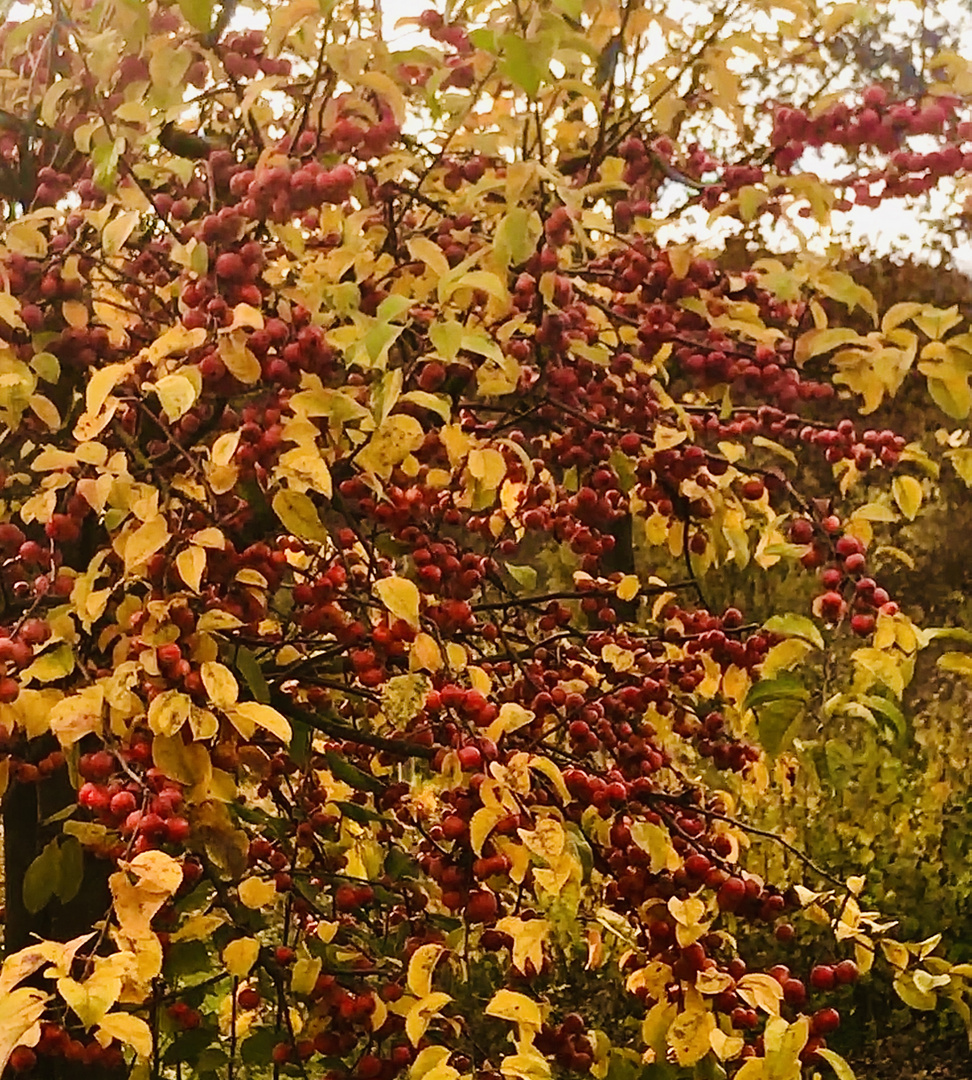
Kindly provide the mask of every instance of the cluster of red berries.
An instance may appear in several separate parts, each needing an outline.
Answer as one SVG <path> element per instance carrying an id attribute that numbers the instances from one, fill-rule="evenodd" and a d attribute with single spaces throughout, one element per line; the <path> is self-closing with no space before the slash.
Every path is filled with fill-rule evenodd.
<path id="1" fill-rule="evenodd" d="M 70 1032 L 57 1023 L 45 1022 L 41 1024 L 41 1035 L 34 1048 L 23 1045 L 15 1047 L 10 1054 L 8 1065 L 14 1074 L 30 1073 L 38 1067 L 38 1058 L 60 1058 L 69 1063 L 105 1069 L 110 1071 L 122 1068 L 126 1062 L 121 1045 L 114 1039 L 104 1046 L 93 1038 L 83 1042 L 81 1038 L 71 1036 Z"/>

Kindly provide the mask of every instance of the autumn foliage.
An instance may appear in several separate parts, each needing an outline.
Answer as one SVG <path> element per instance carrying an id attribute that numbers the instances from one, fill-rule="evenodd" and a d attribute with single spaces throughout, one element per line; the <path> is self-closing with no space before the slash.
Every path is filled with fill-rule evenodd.
<path id="1" fill-rule="evenodd" d="M 864 876 L 844 880 L 756 821 L 795 763 L 777 756 L 800 716 L 862 715 L 895 729 L 919 652 L 951 636 L 941 667 L 968 673 L 963 633 L 915 625 L 886 582 L 910 562 L 902 529 L 922 512 L 936 468 L 972 481 L 972 453 L 958 430 L 972 410 L 972 338 L 957 312 L 912 297 L 884 308 L 819 238 L 844 212 L 918 197 L 972 166 L 972 85 L 957 53 L 929 58 L 921 93 L 863 72 L 846 92 L 809 91 L 827 45 L 857 32 L 847 5 L 780 4 L 787 17 L 768 21 L 757 2 L 683 18 L 604 0 L 531 0 L 412 12 L 392 34 L 376 6 L 296 1 L 262 5 L 54 2 L 2 27 L 0 294 L 0 768 L 5 789 L 6 958 L 0 971 L 0 1057 L 15 1074 L 58 1077 L 79 1066 L 136 1077 L 279 1075 L 330 1080 L 507 1080 L 852 1076 L 832 1042 L 858 979 L 883 970 L 907 1006 L 931 1010 L 941 995 L 964 1009 L 972 968 L 933 956 L 936 940 L 894 941 L 892 912 L 863 911 Z M 931 446 L 880 419 L 896 395 L 918 387 L 944 436 Z M 772 593 L 797 579 L 802 600 L 757 616 L 738 605 L 755 579 Z M 694 220 L 743 236 L 732 252 L 693 240 Z M 785 856 L 784 876 L 767 875 L 749 855 L 762 845 Z M 795 939 L 812 943 L 813 961 L 781 962 Z"/>

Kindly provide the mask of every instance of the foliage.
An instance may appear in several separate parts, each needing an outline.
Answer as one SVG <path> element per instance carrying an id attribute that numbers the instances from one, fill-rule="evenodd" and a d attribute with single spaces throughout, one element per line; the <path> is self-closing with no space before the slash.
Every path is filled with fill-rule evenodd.
<path id="1" fill-rule="evenodd" d="M 915 567 L 915 529 L 943 501 L 939 485 L 971 483 L 972 338 L 958 310 L 910 296 L 883 303 L 819 239 L 844 210 L 921 196 L 972 165 L 969 66 L 953 51 L 923 58 L 920 89 L 903 76 L 826 96 L 833 62 L 867 13 L 847 5 L 745 4 L 685 13 L 577 0 L 471 5 L 403 20 L 409 41 L 386 40 L 380 10 L 335 2 L 270 4 L 261 29 L 236 28 L 235 5 L 56 2 L 2 28 L 5 103 L 0 140 L 3 477 L 0 664 L 7 898 L 0 1055 L 14 1073 L 61 1075 L 79 1062 L 118 1075 L 283 1075 L 378 1080 L 724 1077 L 775 1080 L 850 1069 L 828 1043 L 861 975 L 883 974 L 909 1008 L 929 1011 L 945 996 L 968 1021 L 972 966 L 937 957 L 934 926 L 898 941 L 857 873 L 834 877 L 799 846 L 793 819 L 817 812 L 829 782 L 845 786 L 852 757 L 893 773 L 912 732 L 902 704 L 920 663 L 967 676 L 969 632 L 912 619 L 898 602 Z M 735 238 L 726 250 L 705 250 L 688 237 L 697 212 Z M 798 935 L 816 950 L 806 972 L 773 962 Z M 844 159 L 847 175 L 830 182 L 812 172 L 815 151 Z M 904 399 L 920 406 L 877 424 Z"/>

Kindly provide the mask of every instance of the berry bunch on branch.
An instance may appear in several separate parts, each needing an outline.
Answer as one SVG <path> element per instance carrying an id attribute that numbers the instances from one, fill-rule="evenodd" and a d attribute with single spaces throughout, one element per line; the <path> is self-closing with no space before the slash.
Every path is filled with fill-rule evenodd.
<path id="1" fill-rule="evenodd" d="M 2 32 L 12 123 L 0 125 L 6 217 L 0 232 L 0 593 L 0 723 L 7 885 L 0 1046 L 13 1073 L 59 1077 L 80 1063 L 119 1077 L 136 1061 L 153 1076 L 322 1075 L 328 1080 L 541 1080 L 573 1074 L 789 1078 L 848 1065 L 830 1046 L 861 971 L 887 967 L 903 1000 L 921 1009 L 967 991 L 963 970 L 888 937 L 893 924 L 866 908 L 863 877 L 840 880 L 751 813 L 781 775 L 773 756 L 801 710 L 855 704 L 890 716 L 930 635 L 901 611 L 881 575 L 927 491 L 922 457 L 905 433 L 866 418 L 916 378 L 949 418 L 969 415 L 972 345 L 956 314 L 914 300 L 883 312 L 834 257 L 754 257 L 744 271 L 690 239 L 658 241 L 669 189 L 739 225 L 825 223 L 848 189 L 867 207 L 878 152 L 887 195 L 917 195 L 968 166 L 969 103 L 958 81 L 903 101 L 872 85 L 824 108 L 779 107 L 761 160 L 723 160 L 680 137 L 681 77 L 711 84 L 714 103 L 744 127 L 747 83 L 723 67 L 718 42 L 739 32 L 725 13 L 700 31 L 606 4 L 501 5 L 463 21 L 430 10 L 404 22 L 422 42 L 399 48 L 359 6 L 267 5 L 242 29 L 204 4 L 100 6 L 60 1 Z M 655 21 L 683 37 L 686 65 L 675 80 L 642 49 Z M 745 25 L 784 79 L 804 62 L 799 30 L 764 35 Z M 841 146 L 853 175 L 832 185 L 801 169 L 807 147 Z M 800 581 L 794 606 L 760 611 L 745 582 Z M 773 963 L 799 937 L 814 956 Z M 694 97 L 693 127 L 704 133 L 712 110 Z M 622 42 L 613 79 L 602 58 Z M 813 681 L 825 653 L 829 683 Z"/>

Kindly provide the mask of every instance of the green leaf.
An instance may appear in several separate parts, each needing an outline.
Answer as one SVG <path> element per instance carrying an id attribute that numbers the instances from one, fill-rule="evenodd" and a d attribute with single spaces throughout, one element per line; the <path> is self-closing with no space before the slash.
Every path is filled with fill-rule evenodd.
<path id="1" fill-rule="evenodd" d="M 255 701 L 264 704 L 270 704 L 270 690 L 263 673 L 262 668 L 254 652 L 241 645 L 236 651 L 235 666 L 245 682 Z"/>
<path id="2" fill-rule="evenodd" d="M 774 679 L 758 681 L 750 690 L 743 704 L 743 709 L 749 709 L 766 703 L 783 699 L 793 699 L 803 702 L 809 698 L 809 693 L 802 683 L 792 675 L 784 674 Z"/>
<path id="3" fill-rule="evenodd" d="M 178 0 L 180 10 L 188 22 L 198 31 L 205 32 L 211 30 L 214 4 L 212 0 Z"/>
<path id="4" fill-rule="evenodd" d="M 554 0 L 554 6 L 570 18 L 574 20 L 578 20 L 583 10 L 583 0 Z"/>
<path id="5" fill-rule="evenodd" d="M 58 876 L 55 892 L 61 903 L 68 903 L 77 896 L 83 883 L 84 869 L 83 848 L 76 838 L 68 837 L 60 847 L 58 863 Z"/>
<path id="6" fill-rule="evenodd" d="M 504 34 L 500 42 L 503 53 L 501 68 L 504 74 L 513 82 L 524 90 L 530 98 L 534 97 L 538 92 L 543 76 L 548 71 L 548 63 L 544 61 L 544 50 L 538 50 L 536 41 L 528 41 L 519 34 Z"/>
<path id="7" fill-rule="evenodd" d="M 537 574 L 535 568 L 528 566 L 516 566 L 507 564 L 506 569 L 509 574 L 520 586 L 529 591 L 535 590 L 537 582 Z"/>
<path id="8" fill-rule="evenodd" d="M 334 805 L 340 809 L 343 815 L 359 824 L 367 824 L 370 822 L 384 822 L 385 818 L 380 814 L 376 813 L 368 808 L 355 803 L 344 801 L 335 801 Z"/>
<path id="9" fill-rule="evenodd" d="M 774 757 L 789 747 L 792 743 L 799 725 L 803 702 L 796 698 L 781 698 L 764 704 L 758 711 L 757 722 L 760 743 L 770 756 Z"/>
<path id="10" fill-rule="evenodd" d="M 60 875 L 59 871 L 60 851 L 56 840 L 51 840 L 32 862 L 25 872 L 22 885 L 23 902 L 28 911 L 35 914 L 45 907 L 54 896 L 58 888 Z"/>
<path id="11" fill-rule="evenodd" d="M 240 1048 L 240 1057 L 245 1065 L 258 1066 L 263 1069 L 272 1058 L 273 1049 L 280 1038 L 273 1028 L 266 1027 L 258 1030 L 243 1041 Z"/>
<path id="12" fill-rule="evenodd" d="M 903 741 L 908 733 L 908 725 L 904 713 L 896 703 L 886 698 L 875 695 L 868 695 L 860 698 L 861 703 L 874 713 L 878 713 L 890 722 L 898 739 Z"/>
<path id="13" fill-rule="evenodd" d="M 803 638 L 822 650 L 826 646 L 819 629 L 814 621 L 808 617 L 795 614 L 782 614 L 771 617 L 763 625 L 763 629 L 787 636 Z"/>
<path id="14" fill-rule="evenodd" d="M 356 789 L 373 792 L 379 792 L 384 789 L 384 785 L 374 777 L 364 772 L 335 751 L 329 750 L 325 755 L 329 769 L 335 778 Z"/>
<path id="15" fill-rule="evenodd" d="M 493 247 L 497 260 L 503 267 L 518 266 L 526 262 L 532 254 L 543 228 L 538 214 L 524 207 L 513 206 L 501 220 L 495 231 Z M 436 343 L 437 351 L 443 352 Z"/>

